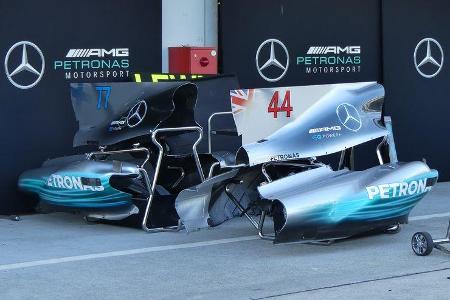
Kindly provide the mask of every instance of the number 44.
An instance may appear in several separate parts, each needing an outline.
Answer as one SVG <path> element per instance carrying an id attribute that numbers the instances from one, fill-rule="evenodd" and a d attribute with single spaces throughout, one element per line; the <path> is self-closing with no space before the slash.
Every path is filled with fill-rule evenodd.
<path id="1" fill-rule="evenodd" d="M 273 117 L 276 118 L 278 117 L 278 112 L 286 112 L 286 117 L 290 118 L 291 116 L 291 112 L 293 111 L 293 107 L 291 106 L 290 97 L 290 90 L 287 90 L 285 94 L 284 99 L 281 105 L 281 107 L 278 106 L 279 100 L 279 91 L 275 91 L 267 109 L 268 113 L 273 113 Z"/>

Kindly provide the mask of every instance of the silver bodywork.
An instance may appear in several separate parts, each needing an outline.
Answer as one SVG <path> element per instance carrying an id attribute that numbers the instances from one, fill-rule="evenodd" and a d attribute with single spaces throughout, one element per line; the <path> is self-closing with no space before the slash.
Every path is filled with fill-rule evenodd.
<path id="1" fill-rule="evenodd" d="M 128 215 L 136 213 L 136 207 L 132 204 L 131 195 L 118 190 L 111 185 L 110 180 L 112 177 L 137 178 L 140 174 L 139 167 L 135 164 L 119 161 L 96 161 L 89 158 L 77 155 L 79 156 L 65 157 L 46 161 L 41 168 L 27 171 L 23 173 L 19 179 L 19 187 L 38 194 L 40 198 L 52 205 L 75 208 L 85 208 L 93 202 L 98 203 L 95 208 L 97 209 L 95 217 L 103 215 L 101 218 L 108 219 L 107 215 L 111 217 L 114 213 L 105 214 L 100 212 L 108 209 L 109 211 L 116 210 L 122 215 Z"/>
<path id="2" fill-rule="evenodd" d="M 259 197 L 254 197 L 253 201 L 261 201 L 261 215 L 259 223 L 253 219 L 232 188 L 241 185 L 245 186 L 245 180 L 234 178 L 227 173 L 214 177 L 194 188 L 182 191 L 176 201 L 176 208 L 181 220 L 188 231 L 210 225 L 208 221 L 211 204 L 211 194 L 215 190 L 213 186 L 230 179 L 235 179 L 227 184 L 224 192 L 241 213 L 246 216 L 262 238 L 270 238 L 277 242 L 328 240 L 346 237 L 374 229 L 406 222 L 410 211 L 431 188 L 437 180 L 437 171 L 431 170 L 424 162 L 398 163 L 390 118 L 381 121 L 384 96 L 384 88 L 376 83 L 357 83 L 323 87 L 328 90 L 314 104 L 292 121 L 262 140 L 242 146 L 236 157 L 236 163 L 247 167 L 247 170 L 259 170 L 266 180 L 258 187 Z M 362 171 L 353 171 L 346 169 L 334 171 L 328 166 L 316 161 L 315 157 L 343 151 L 342 160 L 347 149 L 381 137 L 385 137 L 375 150 L 381 165 Z M 275 236 L 269 237 L 262 232 L 265 215 L 270 213 L 274 219 Z M 294 167 L 298 170 L 272 180 L 268 167 L 274 169 Z M 409 183 L 416 188 L 411 195 L 397 195 L 394 187 L 409 187 Z M 383 199 L 379 199 L 368 192 L 381 186 Z M 388 157 L 383 157 L 382 150 L 383 146 L 388 146 L 389 150 Z"/>
<path id="3" fill-rule="evenodd" d="M 96 212 L 89 211 L 85 212 L 86 218 L 92 220 L 100 220 L 119 221 L 124 219 L 132 215 L 138 214 L 139 213 L 139 209 L 133 204 L 131 204 L 127 207 L 126 207 L 118 209 L 113 209 L 94 211 Z"/>
<path id="4" fill-rule="evenodd" d="M 306 101 L 292 92 L 293 106 L 282 104 L 281 109 L 288 109 L 285 119 L 277 118 L 276 113 L 263 134 L 268 136 L 256 142 L 242 146 L 235 156 L 225 151 L 199 155 L 196 149 L 203 136 L 202 128 L 192 123 L 194 99 L 192 86 L 176 98 L 177 105 L 166 108 L 160 118 L 148 119 L 151 131 L 142 127 L 142 131 L 150 135 L 157 152 L 155 160 L 150 157 L 153 151 L 136 143 L 129 149 L 105 151 L 105 147 L 84 157 L 55 159 L 43 164 L 42 168 L 25 172 L 18 182 L 22 189 L 36 193 L 44 200 L 52 204 L 81 209 L 91 219 L 121 220 L 139 212 L 138 205 L 143 215 L 140 226 L 147 232 L 177 231 L 184 227 L 188 231 L 216 225 L 237 215 L 246 216 L 261 238 L 272 239 L 276 242 L 331 240 L 406 222 L 410 211 L 437 181 L 438 173 L 422 162 L 398 163 L 390 119 L 381 120 L 384 95 L 384 88 L 376 82 L 319 86 L 315 86 L 308 98 L 308 105 L 300 106 Z M 243 105 L 238 119 L 250 127 L 241 125 L 241 135 L 250 128 L 254 134 L 267 123 L 268 102 L 278 98 L 253 99 L 249 96 Z M 353 171 L 353 147 L 383 137 L 376 150 L 380 165 L 363 171 Z M 177 154 L 171 150 L 168 140 L 188 132 L 198 132 L 198 137 L 192 145 L 192 156 Z M 341 152 L 338 170 L 334 171 L 315 157 Z M 142 157 L 141 165 L 113 160 L 114 155 L 126 155 Z M 275 235 L 263 234 L 265 216 L 273 216 Z M 179 171 L 180 175 L 160 176 L 165 168 Z M 139 132 L 121 133 L 116 138 L 134 137 Z M 271 90 L 260 94 L 265 97 L 273 92 L 276 96 L 280 92 Z M 191 113 L 187 120 L 188 126 L 182 126 L 187 111 Z M 212 116 L 227 114 L 231 112 L 214 113 L 209 120 L 209 134 Z M 248 138 L 253 142 L 261 137 L 249 134 Z M 299 96 L 306 87 L 293 89 Z M 100 135 L 98 141 L 114 140 Z M 189 169 L 190 158 L 195 169 Z M 259 213 L 259 222 L 253 218 Z M 156 119 L 166 120 L 158 123 Z"/>
<path id="5" fill-rule="evenodd" d="M 278 130 L 266 138 L 258 142 L 242 146 L 240 155 L 238 154 L 238 163 L 245 162 L 251 166 L 272 161 L 284 161 L 325 155 L 338 152 L 377 138 L 388 135 L 388 131 L 378 123 L 381 118 L 381 109 L 380 102 L 382 103 L 384 95 L 384 89 L 380 84 L 374 83 L 352 85 L 338 85 L 325 95 L 297 119 Z M 379 105 L 376 109 L 372 108 L 375 104 Z"/>
<path id="6" fill-rule="evenodd" d="M 180 192 L 176 200 L 175 205 L 178 214 L 187 231 L 191 231 L 210 226 L 209 225 L 208 220 L 210 216 L 209 211 L 210 202 L 214 185 L 234 177 L 239 171 L 235 169 L 211 178 L 198 185 Z"/>
<path id="7" fill-rule="evenodd" d="M 424 180 L 437 177 L 437 172 L 430 170 L 428 166 L 422 162 L 396 163 L 378 166 L 362 171 L 354 171 L 344 170 L 334 171 L 327 167 L 322 167 L 283 178 L 261 186 L 258 189 L 261 197 L 278 202 L 283 211 L 285 221 L 276 228 L 276 242 L 320 239 L 322 233 L 323 239 L 327 239 L 327 232 L 328 228 L 337 226 L 346 222 L 360 223 L 397 218 L 408 215 L 410 211 L 431 187 L 408 195 L 401 195 L 392 191 L 385 191 L 384 198 L 370 197 L 368 187 L 386 186 L 386 190 L 390 184 L 404 183 L 420 179 Z M 334 238 L 342 238 L 352 234 L 350 230 Z"/>

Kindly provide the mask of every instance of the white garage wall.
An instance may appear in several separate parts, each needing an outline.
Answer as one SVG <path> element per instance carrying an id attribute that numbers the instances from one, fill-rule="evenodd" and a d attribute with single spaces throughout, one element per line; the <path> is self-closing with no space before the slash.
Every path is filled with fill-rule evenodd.
<path id="1" fill-rule="evenodd" d="M 217 0 L 162 0 L 162 72 L 168 72 L 168 47 L 181 46 L 212 46 L 217 47 L 217 37 L 218 33 L 217 24 L 218 13 Z"/>

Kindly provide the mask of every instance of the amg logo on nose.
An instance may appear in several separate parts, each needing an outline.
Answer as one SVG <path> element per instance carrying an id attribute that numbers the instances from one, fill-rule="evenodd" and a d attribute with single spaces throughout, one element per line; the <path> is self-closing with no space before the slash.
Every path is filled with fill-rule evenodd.
<path id="1" fill-rule="evenodd" d="M 309 132 L 310 134 L 315 133 L 325 132 L 334 131 L 341 131 L 341 126 L 330 126 L 332 127 L 328 127 L 314 128 L 310 129 Z"/>
<path id="2" fill-rule="evenodd" d="M 47 186 L 52 187 L 65 189 L 72 190 L 80 190 L 87 191 L 85 190 L 98 191 L 103 191 L 104 189 L 99 179 L 88 178 L 84 178 L 75 176 L 64 176 L 55 174 L 51 174 L 47 180 Z"/>
<path id="3" fill-rule="evenodd" d="M 427 187 L 427 179 L 422 179 L 416 181 L 396 183 L 386 184 L 379 185 L 366 187 L 369 199 L 376 199 L 374 198 L 386 199 L 398 197 L 414 195 L 430 191 L 431 187 Z"/>

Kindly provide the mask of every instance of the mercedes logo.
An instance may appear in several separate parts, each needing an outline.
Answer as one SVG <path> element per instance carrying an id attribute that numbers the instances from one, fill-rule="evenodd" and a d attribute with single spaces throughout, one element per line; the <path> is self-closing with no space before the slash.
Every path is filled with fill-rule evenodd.
<path id="1" fill-rule="evenodd" d="M 280 41 L 276 39 L 268 39 L 261 44 L 258 49 L 256 53 L 256 67 L 261 77 L 267 81 L 272 82 L 278 81 L 284 77 L 288 69 L 289 65 L 289 54 L 287 49 L 285 45 Z M 269 48 L 270 45 L 270 53 L 268 59 L 264 60 L 260 58 L 261 52 L 265 53 L 264 49 Z M 282 59 L 278 60 L 276 56 L 280 54 L 275 50 L 279 48 L 284 52 Z M 261 64 L 261 61 L 266 61 L 265 62 Z"/>
<path id="2" fill-rule="evenodd" d="M 134 105 L 130 110 L 127 117 L 126 121 L 127 125 L 129 128 L 133 128 L 139 125 L 144 119 L 146 115 L 147 111 L 147 103 L 143 100 Z"/>
<path id="3" fill-rule="evenodd" d="M 359 131 L 362 126 L 362 121 L 359 114 L 357 109 L 352 105 L 348 103 L 343 103 L 338 106 L 336 110 L 337 115 L 342 125 L 349 130 L 355 132 Z"/>
<path id="4" fill-rule="evenodd" d="M 16 87 L 20 89 L 28 89 L 34 87 L 41 79 L 44 73 L 45 67 L 45 60 L 42 52 L 38 46 L 31 42 L 27 41 L 21 41 L 13 45 L 8 51 L 6 55 L 4 63 L 6 75 L 9 81 Z M 20 65 L 10 68 L 10 57 L 13 52 L 18 48 L 22 51 L 21 60 Z M 40 64 L 36 64 L 33 66 L 29 61 L 29 51 L 37 52 L 36 53 L 40 59 Z M 34 80 L 30 83 L 24 83 L 21 76 L 19 80 L 17 75 L 24 72 L 32 74 Z"/>
<path id="5" fill-rule="evenodd" d="M 429 38 L 423 38 L 417 45 L 414 52 L 414 62 L 417 72 L 422 76 L 426 78 L 432 78 L 436 76 L 441 70 L 443 66 L 444 60 L 444 54 L 441 45 L 435 39 Z M 418 54 L 423 54 L 426 56 L 421 55 L 420 58 L 422 59 L 418 59 Z M 435 51 L 433 53 L 433 49 L 439 50 L 439 52 Z M 426 46 L 426 53 L 424 50 Z"/>

